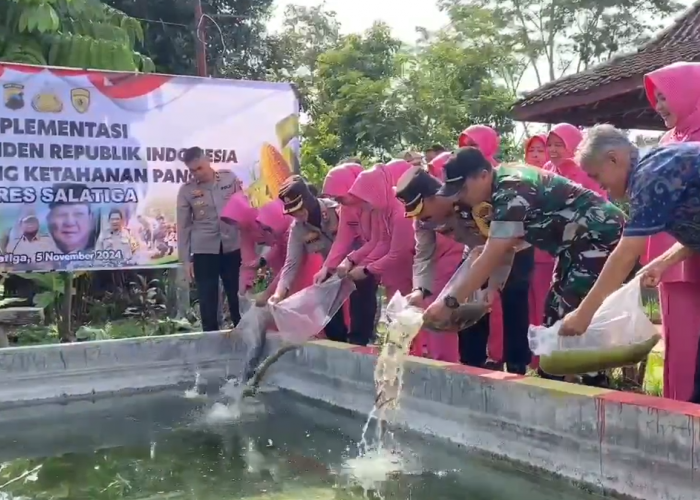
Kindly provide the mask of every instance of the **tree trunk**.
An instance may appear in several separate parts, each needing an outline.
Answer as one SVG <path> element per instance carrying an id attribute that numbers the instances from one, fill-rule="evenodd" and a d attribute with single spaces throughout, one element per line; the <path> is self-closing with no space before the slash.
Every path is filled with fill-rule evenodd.
<path id="1" fill-rule="evenodd" d="M 73 273 L 69 272 L 62 272 L 64 279 L 64 290 L 61 307 L 61 322 L 59 326 L 59 337 L 62 342 L 74 342 L 75 338 L 72 331 L 72 310 L 73 288 Z"/>

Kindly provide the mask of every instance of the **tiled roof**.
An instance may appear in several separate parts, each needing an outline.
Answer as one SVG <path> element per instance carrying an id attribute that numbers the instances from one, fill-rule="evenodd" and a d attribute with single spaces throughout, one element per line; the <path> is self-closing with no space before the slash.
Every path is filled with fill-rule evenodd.
<path id="1" fill-rule="evenodd" d="M 619 55 L 602 64 L 583 72 L 561 78 L 545 85 L 527 94 L 514 105 L 515 108 L 522 108 L 559 97 L 579 93 L 621 80 L 639 76 L 641 85 L 641 76 L 648 72 L 678 61 L 700 61 L 700 0 L 698 0 L 668 28 L 659 33 L 656 37 L 633 53 Z"/>

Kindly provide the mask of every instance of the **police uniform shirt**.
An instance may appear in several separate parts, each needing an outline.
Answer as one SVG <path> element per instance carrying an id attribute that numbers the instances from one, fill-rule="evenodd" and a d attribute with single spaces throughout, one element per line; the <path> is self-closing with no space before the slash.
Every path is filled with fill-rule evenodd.
<path id="1" fill-rule="evenodd" d="M 188 263 L 192 254 L 219 254 L 222 248 L 224 253 L 232 252 L 239 249 L 239 240 L 238 229 L 233 225 L 227 224 L 221 221 L 220 216 L 221 212 L 232 195 L 240 189 L 240 182 L 234 173 L 229 170 L 220 170 L 215 173 L 214 179 L 207 183 L 201 183 L 193 179 L 180 187 L 177 204 L 177 226 L 178 250 L 180 261 Z"/>
<path id="2" fill-rule="evenodd" d="M 96 245 L 96 250 L 107 250 L 116 252 L 121 251 L 121 258 L 118 260 L 128 261 L 133 258 L 134 248 L 134 242 L 128 230 L 123 230 L 117 231 L 109 231 L 109 233 L 98 241 Z"/>
<path id="3" fill-rule="evenodd" d="M 337 233 L 339 221 L 339 204 L 329 199 L 319 198 L 321 213 L 320 229 L 307 222 L 294 221 L 291 225 L 285 262 L 280 274 L 280 288 L 286 290 L 290 289 L 307 253 L 320 253 L 325 259 L 329 253 Z"/>

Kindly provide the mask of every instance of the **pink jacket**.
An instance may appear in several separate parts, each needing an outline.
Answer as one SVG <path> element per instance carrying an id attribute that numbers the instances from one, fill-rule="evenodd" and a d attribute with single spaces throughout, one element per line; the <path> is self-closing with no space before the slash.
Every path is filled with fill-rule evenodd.
<path id="1" fill-rule="evenodd" d="M 364 209 L 360 206 L 342 205 L 340 211 L 340 220 L 337 234 L 324 265 L 329 270 L 335 269 L 347 257 L 356 264 L 361 265 L 374 248 L 376 242 L 371 240 L 372 224 L 376 224 L 380 221 L 379 215 L 370 210 Z M 360 164 L 349 163 L 340 165 L 331 169 L 326 176 L 322 191 L 323 195 L 332 198 L 348 194 L 351 187 L 359 175 L 364 170 Z"/>
<path id="2" fill-rule="evenodd" d="M 655 109 L 657 103 L 654 91 L 658 89 L 665 97 L 668 108 L 677 118 L 676 126 L 665 134 L 660 141 L 661 145 L 676 142 L 685 142 L 700 141 L 700 83 L 700 63 L 679 62 L 663 67 L 644 76 L 646 94 L 649 102 Z M 700 256 L 694 256 L 668 270 L 662 278 L 662 282 L 677 282 L 700 283 Z M 676 242 L 674 238 L 666 233 L 662 233 L 649 238 L 647 259 L 651 260 L 661 255 Z"/>
<path id="3" fill-rule="evenodd" d="M 402 160 L 395 160 L 385 165 L 376 165 L 370 169 L 361 173 L 351 188 L 349 193 L 366 203 L 381 216 L 381 220 L 371 237 L 377 244 L 365 261 L 368 271 L 380 278 L 390 294 L 399 289 L 403 295 L 411 291 L 413 256 L 415 252 L 413 221 L 405 217 L 403 206 L 395 197 L 393 188 L 402 174 L 410 168 L 410 164 Z"/>
<path id="4" fill-rule="evenodd" d="M 473 125 L 464 130 L 460 135 L 458 141 L 459 147 L 464 147 L 473 143 L 492 164 L 493 166 L 497 166 L 498 162 L 495 158 L 500 145 L 500 139 L 497 133 L 493 128 L 483 125 Z"/>
<path id="5" fill-rule="evenodd" d="M 428 165 L 428 170 L 431 175 L 444 182 L 444 166 L 452 156 L 453 153 L 447 151 L 440 154 L 433 159 Z"/>
<path id="6" fill-rule="evenodd" d="M 551 161 L 546 164 L 542 169 L 547 170 L 562 176 L 580 185 L 597 193 L 606 199 L 607 199 L 607 192 L 594 180 L 584 171 L 580 167 L 571 157 L 560 161 L 556 165 Z"/>
<path id="7" fill-rule="evenodd" d="M 268 265 L 273 274 L 273 281 L 269 286 L 272 290 L 276 289 L 277 283 L 279 279 L 281 270 L 285 261 L 287 249 L 287 242 L 289 235 L 289 230 L 293 217 L 283 214 L 283 201 L 276 199 L 266 204 L 258 210 L 256 221 L 262 235 L 261 242 L 270 247 L 269 251 L 265 256 Z"/>
<path id="8" fill-rule="evenodd" d="M 244 294 L 254 283 L 258 266 L 259 256 L 255 247 L 262 242 L 263 236 L 256 221 L 258 214 L 256 209 L 252 207 L 248 198 L 243 192 L 239 191 L 233 194 L 224 208 L 220 216 L 221 220 L 230 224 L 234 224 L 238 227 L 240 239 L 241 265 L 239 276 L 239 293 Z"/>

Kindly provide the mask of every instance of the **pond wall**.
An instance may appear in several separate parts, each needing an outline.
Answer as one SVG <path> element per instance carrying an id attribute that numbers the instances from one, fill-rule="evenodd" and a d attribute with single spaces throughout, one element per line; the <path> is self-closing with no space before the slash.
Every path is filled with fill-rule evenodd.
<path id="1" fill-rule="evenodd" d="M 496 372 L 411 357 L 406 366 L 404 392 L 397 423 L 422 433 L 443 438 L 493 456 L 514 460 L 584 484 L 594 491 L 614 493 L 645 500 L 700 500 L 700 406 L 639 395 Z M 91 398 L 193 384 L 197 372 L 214 385 L 238 374 L 248 347 L 239 339 L 212 333 L 0 349 L 0 408 L 33 405 L 41 402 Z M 295 352 L 287 354 L 272 367 L 267 381 L 275 386 L 365 414 L 371 409 L 374 399 L 373 373 L 376 354 L 371 348 L 360 348 L 328 341 L 316 341 Z"/>

